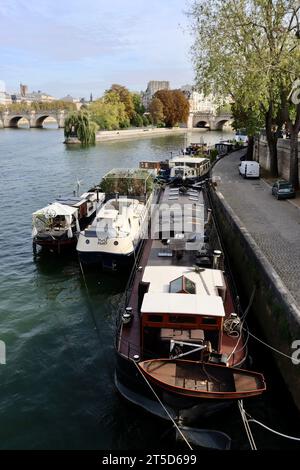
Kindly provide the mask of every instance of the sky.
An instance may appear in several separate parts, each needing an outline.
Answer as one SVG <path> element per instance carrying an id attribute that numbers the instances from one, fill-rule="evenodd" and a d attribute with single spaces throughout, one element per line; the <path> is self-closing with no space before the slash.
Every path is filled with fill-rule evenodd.
<path id="1" fill-rule="evenodd" d="M 188 30 L 188 23 L 185 13 L 188 4 L 188 0 L 11 0 L 0 0 L 0 79 L 5 82 L 6 90 L 11 93 L 18 90 L 20 82 L 28 85 L 30 91 L 41 90 L 59 98 L 70 94 L 75 97 L 88 97 L 92 91 L 94 97 L 99 97 L 113 83 L 120 83 L 135 91 L 145 90 L 149 80 L 170 80 L 172 89 L 193 82 L 193 72 L 189 52 L 192 39 Z"/>

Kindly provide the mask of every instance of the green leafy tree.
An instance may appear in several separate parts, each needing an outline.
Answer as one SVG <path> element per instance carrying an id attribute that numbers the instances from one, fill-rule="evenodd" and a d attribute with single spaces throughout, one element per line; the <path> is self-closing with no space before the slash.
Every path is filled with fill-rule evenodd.
<path id="1" fill-rule="evenodd" d="M 46 102 L 35 102 L 31 103 L 30 108 L 38 112 L 39 111 L 51 111 L 55 110 L 57 111 L 62 110 L 75 111 L 76 107 L 75 103 L 65 101 L 61 100 L 54 100 L 56 101 Z"/>
<path id="2" fill-rule="evenodd" d="M 153 121 L 152 117 L 150 113 L 145 114 L 143 115 L 143 119 L 146 118 L 147 118 L 148 123 L 149 127 L 151 124 L 154 124 Z"/>
<path id="3" fill-rule="evenodd" d="M 132 125 L 136 127 L 142 127 L 143 125 L 143 119 L 141 115 L 137 113 L 136 112 L 131 121 L 131 123 Z"/>
<path id="4" fill-rule="evenodd" d="M 299 0 L 195 0 L 189 13 L 192 20 L 192 26 L 195 39 L 192 52 L 198 87 L 206 93 L 213 93 L 219 96 L 225 96 L 230 95 L 234 101 L 244 108 L 240 111 L 249 110 L 256 115 L 264 119 L 271 163 L 271 172 L 274 176 L 278 176 L 277 147 L 277 136 L 274 125 L 281 126 L 284 121 L 282 110 L 285 103 L 293 82 L 299 75 L 300 62 L 299 57 L 297 14 L 299 10 Z"/>
<path id="5" fill-rule="evenodd" d="M 92 102 L 89 106 L 89 112 L 93 121 L 97 123 L 100 129 L 104 130 L 114 130 L 127 127 L 129 126 L 129 121 L 128 117 L 126 113 L 124 104 L 120 102 L 119 96 L 115 92 L 111 92 L 105 94 L 103 98 Z"/>
<path id="6" fill-rule="evenodd" d="M 31 103 L 23 102 L 15 103 L 11 103 L 4 106 L 2 110 L 7 110 L 13 112 L 27 112 L 34 111 L 38 112 L 43 111 L 57 111 L 61 110 L 68 111 L 75 111 L 77 106 L 73 103 L 60 100 L 56 100 L 49 102 L 43 102 L 35 101 Z"/>
<path id="7" fill-rule="evenodd" d="M 246 129 L 248 137 L 247 160 L 253 160 L 254 140 L 255 135 L 259 134 L 264 124 L 264 121 L 262 113 L 256 112 L 249 107 L 245 107 L 243 103 L 235 102 L 231 107 L 231 111 L 234 119 L 232 124 L 233 128 L 237 131 L 240 129 Z"/>
<path id="8" fill-rule="evenodd" d="M 151 122 L 150 115 L 143 115 L 142 118 L 143 122 L 143 126 L 147 127 L 148 126 L 152 123 Z"/>
<path id="9" fill-rule="evenodd" d="M 135 113 L 136 113 L 142 116 L 145 112 L 145 108 L 142 102 L 141 94 L 137 93 L 131 93 L 132 98 L 134 106 Z"/>
<path id="10" fill-rule="evenodd" d="M 66 138 L 73 136 L 75 134 L 82 144 L 83 145 L 94 145 L 96 141 L 96 132 L 98 127 L 95 122 L 91 121 L 90 117 L 88 113 L 84 111 L 78 111 L 69 114 L 65 121 L 65 125 L 64 132 Z"/>
<path id="11" fill-rule="evenodd" d="M 104 95 L 109 94 L 112 92 L 117 95 L 118 95 L 119 99 L 120 102 L 123 103 L 125 107 L 125 111 L 130 121 L 133 117 L 135 112 L 134 100 L 132 95 L 127 88 L 121 85 L 115 84 L 114 83 L 111 87 Z"/>

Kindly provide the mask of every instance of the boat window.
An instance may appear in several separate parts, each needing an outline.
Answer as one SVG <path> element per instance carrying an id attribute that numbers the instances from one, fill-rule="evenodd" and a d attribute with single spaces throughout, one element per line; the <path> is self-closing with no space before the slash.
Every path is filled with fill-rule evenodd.
<path id="1" fill-rule="evenodd" d="M 182 290 L 182 277 L 179 278 L 174 280 L 175 281 L 170 282 L 170 293 L 180 293 Z"/>
<path id="2" fill-rule="evenodd" d="M 184 287 L 187 292 L 191 294 L 195 294 L 196 292 L 195 283 L 189 279 L 185 277 L 183 277 L 184 279 Z"/>
<path id="3" fill-rule="evenodd" d="M 163 316 L 161 315 L 148 315 L 147 319 L 149 322 L 158 323 L 162 323 L 163 319 Z"/>
<path id="4" fill-rule="evenodd" d="M 185 276 L 181 276 L 181 277 L 174 280 L 170 282 L 169 291 L 171 293 L 184 293 L 195 294 L 196 292 L 196 287 L 195 283 L 186 277 Z"/>
<path id="5" fill-rule="evenodd" d="M 216 318 L 208 317 L 203 317 L 202 320 L 202 324 L 207 325 L 215 325 L 217 324 L 217 320 Z"/>
<path id="6" fill-rule="evenodd" d="M 169 318 L 169 322 L 172 323 L 189 324 L 197 322 L 195 317 L 179 315 L 170 315 Z"/>

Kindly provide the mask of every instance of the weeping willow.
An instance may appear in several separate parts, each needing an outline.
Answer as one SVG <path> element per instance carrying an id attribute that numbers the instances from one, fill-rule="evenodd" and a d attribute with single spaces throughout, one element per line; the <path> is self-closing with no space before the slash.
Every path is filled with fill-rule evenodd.
<path id="1" fill-rule="evenodd" d="M 91 121 L 88 112 L 84 111 L 72 112 L 74 113 L 69 114 L 65 121 L 65 126 L 64 133 L 66 138 L 70 137 L 75 135 L 80 141 L 82 145 L 94 145 L 96 141 L 96 133 L 98 128 L 97 124 Z"/>

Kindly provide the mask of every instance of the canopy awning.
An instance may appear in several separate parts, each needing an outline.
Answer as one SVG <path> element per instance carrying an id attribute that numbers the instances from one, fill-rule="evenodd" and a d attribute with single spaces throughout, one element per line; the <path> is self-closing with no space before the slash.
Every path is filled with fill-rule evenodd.
<path id="1" fill-rule="evenodd" d="M 33 217 L 42 215 L 46 217 L 47 218 L 53 218 L 57 216 L 67 216 L 74 215 L 79 212 L 77 208 L 55 202 L 55 203 L 49 205 L 33 213 Z"/>
<path id="2" fill-rule="evenodd" d="M 73 215 L 76 221 L 76 231 L 79 232 L 80 228 L 78 218 L 78 208 L 73 207 L 56 202 L 37 211 L 32 214 L 32 220 L 33 226 L 32 237 L 36 236 L 38 232 L 43 231 L 45 227 L 51 220 L 58 216 L 65 217 L 66 227 L 68 231 L 68 237 L 72 238 L 73 235 L 71 226 L 72 226 Z"/>

